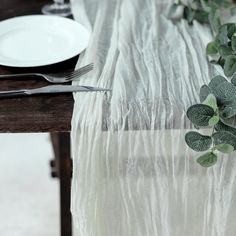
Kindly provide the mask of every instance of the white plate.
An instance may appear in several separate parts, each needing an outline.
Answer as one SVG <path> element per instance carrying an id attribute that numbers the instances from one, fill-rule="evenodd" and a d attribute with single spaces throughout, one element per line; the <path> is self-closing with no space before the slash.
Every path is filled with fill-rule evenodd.
<path id="1" fill-rule="evenodd" d="M 16 17 L 0 22 L 0 63 L 1 65 L 17 67 L 32 67 L 49 65 L 63 61 L 73 57 L 82 52 L 87 46 L 89 41 L 90 33 L 84 26 L 70 19 L 56 16 L 35 15 Z"/>

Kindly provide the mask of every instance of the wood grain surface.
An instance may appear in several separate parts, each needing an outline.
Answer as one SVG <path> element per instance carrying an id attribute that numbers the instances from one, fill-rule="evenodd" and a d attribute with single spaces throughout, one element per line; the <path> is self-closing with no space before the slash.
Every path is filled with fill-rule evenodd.
<path id="1" fill-rule="evenodd" d="M 72 94 L 61 94 L 57 95 L 40 95 L 28 97 L 14 98 L 8 98 L 0 99 L 0 132 L 41 132 L 70 131 L 71 126 L 70 126 L 73 107 L 73 99 Z M 39 14 L 41 13 L 41 7 L 46 4 L 53 2 L 48 0 L 1 0 L 0 9 L 0 20 L 22 15 Z M 15 73 L 27 72 L 56 73 L 73 70 L 78 59 L 78 57 L 73 58 L 64 62 L 48 66 L 28 69 L 29 68 L 13 68 L 0 66 L 0 74 Z M 34 88 L 42 86 L 49 85 L 49 83 L 44 81 L 45 80 L 35 77 L 30 78 L 20 79 L 10 79 L 0 80 L 0 90 L 27 88 Z"/>

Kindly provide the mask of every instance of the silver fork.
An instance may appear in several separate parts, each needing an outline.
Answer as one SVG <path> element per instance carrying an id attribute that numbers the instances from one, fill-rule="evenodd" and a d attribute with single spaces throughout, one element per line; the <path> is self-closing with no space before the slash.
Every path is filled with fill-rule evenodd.
<path id="1" fill-rule="evenodd" d="M 70 81 L 78 79 L 78 78 L 92 70 L 93 70 L 95 64 L 91 63 L 74 71 L 66 73 L 60 74 L 51 74 L 33 73 L 28 73 L 14 74 L 0 75 L 0 79 L 3 78 L 15 78 L 31 76 L 38 76 L 42 77 L 49 82 L 54 83 L 63 83 L 70 82 Z"/>

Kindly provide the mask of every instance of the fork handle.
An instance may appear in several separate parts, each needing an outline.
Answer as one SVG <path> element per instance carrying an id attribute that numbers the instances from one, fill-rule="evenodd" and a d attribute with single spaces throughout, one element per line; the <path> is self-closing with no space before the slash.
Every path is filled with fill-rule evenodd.
<path id="1" fill-rule="evenodd" d="M 40 74 L 36 73 L 23 73 L 19 74 L 10 74 L 0 75 L 0 79 L 15 78 L 27 77 L 32 76 L 40 76 Z"/>

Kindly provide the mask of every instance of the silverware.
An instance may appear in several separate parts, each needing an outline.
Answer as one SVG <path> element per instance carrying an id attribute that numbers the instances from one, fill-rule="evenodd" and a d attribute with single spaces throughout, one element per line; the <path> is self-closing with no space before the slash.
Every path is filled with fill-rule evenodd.
<path id="1" fill-rule="evenodd" d="M 60 74 L 48 74 L 34 73 L 30 73 L 14 74 L 0 75 L 0 79 L 2 78 L 6 79 L 7 78 L 15 78 L 31 76 L 38 76 L 42 77 L 49 82 L 54 83 L 64 83 L 69 82 L 73 80 L 77 80 L 78 78 L 92 70 L 93 70 L 95 64 L 91 63 L 72 72 Z"/>
<path id="2" fill-rule="evenodd" d="M 48 86 L 45 86 L 40 88 L 32 89 L 11 90 L 7 91 L 0 91 L 0 98 L 7 97 L 23 96 L 27 96 L 39 94 L 48 94 L 63 93 L 82 92 L 107 92 L 111 91 L 110 89 L 93 87 L 87 86 L 83 86 L 65 85 L 52 85 Z"/>

